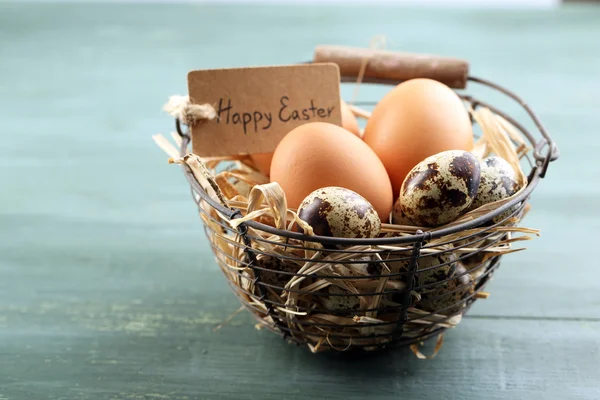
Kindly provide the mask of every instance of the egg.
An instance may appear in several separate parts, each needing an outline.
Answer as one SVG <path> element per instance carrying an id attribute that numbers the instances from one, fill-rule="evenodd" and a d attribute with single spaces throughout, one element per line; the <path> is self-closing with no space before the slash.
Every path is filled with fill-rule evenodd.
<path id="1" fill-rule="evenodd" d="M 379 236 L 381 226 L 381 221 L 373 206 L 364 198 L 358 194 L 348 189 L 337 187 L 326 187 L 315 190 L 303 200 L 298 209 L 298 216 L 312 227 L 315 235 L 346 238 L 370 238 Z"/>
<path id="2" fill-rule="evenodd" d="M 477 193 L 480 181 L 480 168 L 478 159 L 471 153 L 458 150 L 450 150 L 433 155 L 418 163 L 409 173 L 401 188 L 399 200 L 401 209 L 405 216 L 419 226 L 425 226 L 429 227 L 442 225 L 455 219 L 470 207 Z"/>
<path id="3" fill-rule="evenodd" d="M 515 194 L 519 189 L 515 171 L 507 161 L 500 157 L 495 156 L 486 158 L 481 162 L 480 179 L 479 189 L 470 209 L 473 210 L 489 203 L 507 198 Z M 501 222 L 514 212 L 518 205 L 494 218 L 493 222 Z"/>
<path id="4" fill-rule="evenodd" d="M 490 253 L 486 251 L 495 246 L 496 243 L 506 237 L 504 233 L 491 236 L 489 232 L 485 231 L 483 233 L 474 236 L 470 235 L 467 239 L 460 240 L 453 243 L 453 247 L 456 249 L 464 249 L 469 248 L 468 252 L 461 251 L 461 258 L 460 263 L 468 271 L 473 281 L 477 280 L 482 275 L 487 271 L 490 264 L 491 264 L 495 257 L 490 257 Z"/>
<path id="5" fill-rule="evenodd" d="M 355 310 L 355 311 L 360 309 L 360 302 L 359 297 L 355 295 L 347 290 L 334 285 L 330 285 L 327 290 L 328 293 L 333 294 L 333 296 L 320 296 L 322 301 L 323 305 L 326 309 L 340 311 L 351 310 Z"/>
<path id="6" fill-rule="evenodd" d="M 451 252 L 437 254 L 433 255 L 422 254 L 417 261 L 417 269 L 415 272 L 415 288 L 420 293 L 425 293 L 435 289 L 435 286 L 426 286 L 447 279 L 454 275 L 457 265 L 457 257 Z M 401 260 L 403 261 L 387 262 L 386 263 L 391 273 L 409 272 L 410 260 Z M 396 253 L 387 253 L 384 258 L 386 260 L 391 259 L 408 258 L 412 255 L 408 252 L 404 253 Z M 404 275 L 400 279 L 405 281 L 408 275 Z"/>
<path id="7" fill-rule="evenodd" d="M 359 256 L 361 257 L 356 257 L 350 260 L 345 260 L 343 266 L 344 270 L 338 272 L 342 275 L 356 276 L 379 275 L 381 272 L 381 268 L 380 263 L 374 263 L 371 256 Z"/>
<path id="8" fill-rule="evenodd" d="M 457 268 L 456 257 L 452 252 L 431 255 L 423 254 L 418 261 L 418 268 L 417 283 L 420 288 L 419 293 L 426 293 L 435 289 L 434 284 L 453 276 Z"/>
<path id="9" fill-rule="evenodd" d="M 342 127 L 347 130 L 359 137 L 361 137 L 361 134 L 357 119 L 356 118 L 349 106 L 346 102 L 342 100 L 341 103 L 341 109 Z"/>
<path id="10" fill-rule="evenodd" d="M 356 118 L 347 103 L 342 100 L 340 105 L 341 113 L 342 127 L 358 137 L 361 137 L 360 129 Z M 273 155 L 272 151 L 267 153 L 259 153 L 251 154 L 250 157 L 252 161 L 258 169 L 262 173 L 269 177 L 270 173 L 270 168 L 272 161 Z"/>
<path id="11" fill-rule="evenodd" d="M 330 186 L 342 187 L 354 191 L 371 203 L 381 220 L 388 221 L 393 202 L 392 187 L 384 166 L 375 153 L 362 140 L 341 127 L 328 123 L 316 122 L 302 125 L 294 129 L 284 137 L 275 150 L 270 172 L 271 181 L 279 183 L 285 194 L 289 208 L 298 208 L 306 196 L 318 189 Z"/>
<path id="12" fill-rule="evenodd" d="M 272 152 L 268 153 L 259 153 L 251 154 L 250 157 L 252 161 L 258 169 L 258 170 L 264 174 L 268 177 L 270 173 L 270 168 L 273 156 Z"/>
<path id="13" fill-rule="evenodd" d="M 436 313 L 446 315 L 454 315 L 460 313 L 467 303 L 463 301 L 470 293 L 472 288 L 470 284 L 471 279 L 464 266 L 458 265 L 455 274 L 455 278 L 439 284 L 432 290 L 422 294 L 421 299 L 417 305 L 418 308 L 428 312 Z"/>
<path id="14" fill-rule="evenodd" d="M 474 144 L 471 122 L 467 111 L 458 95 L 444 84 L 430 79 L 412 79 L 398 85 L 382 98 L 373 111 L 366 125 L 363 139 L 375 152 L 385 165 L 392 183 L 394 195 L 397 195 L 408 172 L 424 158 L 446 150 L 471 150 Z"/>
<path id="15" fill-rule="evenodd" d="M 410 219 L 406 217 L 402 211 L 401 205 L 400 201 L 396 201 L 393 208 L 392 213 L 392 223 L 398 225 L 410 226 L 414 226 L 414 224 Z"/>
<path id="16" fill-rule="evenodd" d="M 292 274 L 297 273 L 300 268 L 298 265 L 292 262 L 277 258 L 272 256 L 260 255 L 257 259 L 257 266 L 260 267 L 259 272 L 261 282 L 278 287 L 275 291 L 279 291 L 293 278 Z"/>
<path id="17" fill-rule="evenodd" d="M 467 247 L 474 249 L 467 253 L 461 253 L 461 258 L 460 263 L 470 274 L 472 279 L 475 279 L 485 272 L 486 267 L 480 267 L 484 262 L 487 253 L 484 251 L 478 251 L 475 249 L 488 247 L 493 245 L 493 243 L 483 238 L 485 234 L 472 237 L 467 239 L 454 242 L 453 245 L 456 249 L 463 249 Z"/>
<path id="18" fill-rule="evenodd" d="M 479 283 L 482 278 L 481 278 L 487 271 L 490 264 L 492 260 L 490 259 L 486 261 L 481 260 L 477 262 L 469 257 L 462 260 L 461 265 L 468 271 L 472 281 Z"/>

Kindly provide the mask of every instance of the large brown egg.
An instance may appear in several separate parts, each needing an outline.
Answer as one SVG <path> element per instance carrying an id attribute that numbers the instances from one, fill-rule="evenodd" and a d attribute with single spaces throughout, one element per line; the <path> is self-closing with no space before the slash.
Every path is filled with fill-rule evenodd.
<path id="1" fill-rule="evenodd" d="M 270 172 L 270 168 L 273 156 L 273 153 L 257 153 L 249 155 L 250 157 L 258 169 L 268 177 Z"/>
<path id="2" fill-rule="evenodd" d="M 286 135 L 275 150 L 270 172 L 271 181 L 279 183 L 285 192 L 289 208 L 298 208 L 303 199 L 317 189 L 330 186 L 342 187 L 354 191 L 366 199 L 374 208 L 383 222 L 388 221 L 393 202 L 392 187 L 384 166 L 372 149 L 359 138 L 341 127 L 327 123 L 318 122 L 306 124 L 296 128 Z"/>
<path id="3" fill-rule="evenodd" d="M 367 123 L 363 139 L 375 152 L 385 165 L 391 180 L 395 197 L 399 193 L 401 185 L 409 171 L 423 159 L 437 153 L 448 150 L 471 150 L 473 146 L 473 136 L 470 118 L 460 98 L 446 85 L 430 79 L 413 79 L 400 84 L 390 91 L 377 105 Z"/>
<path id="4" fill-rule="evenodd" d="M 340 105 L 341 111 L 342 127 L 360 138 L 361 134 L 358 122 L 347 103 L 342 100 Z M 249 155 L 250 157 L 258 169 L 268 177 L 270 174 L 270 168 L 272 161 L 273 153 L 257 153 Z"/>
<path id="5" fill-rule="evenodd" d="M 356 118 L 349 106 L 346 102 L 342 100 L 341 105 L 342 127 L 347 130 L 359 137 L 361 137 L 361 134 L 357 119 Z"/>

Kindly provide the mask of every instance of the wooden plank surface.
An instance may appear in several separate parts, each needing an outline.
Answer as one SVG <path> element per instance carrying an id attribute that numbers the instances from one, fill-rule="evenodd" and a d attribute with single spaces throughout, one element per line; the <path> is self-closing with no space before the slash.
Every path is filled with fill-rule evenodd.
<path id="1" fill-rule="evenodd" d="M 0 269 L 0 399 L 79 399 L 323 398 L 526 399 L 600 399 L 600 263 L 594 253 L 600 227 L 598 174 L 600 81 L 600 8 L 574 6 L 554 11 L 441 10 L 367 7 L 219 7 L 202 5 L 88 6 L 0 3 Z M 375 34 L 386 34 L 391 48 L 469 58 L 474 76 L 484 76 L 516 90 L 536 109 L 561 148 L 562 156 L 536 191 L 526 225 L 542 229 L 543 236 L 528 245 L 528 251 L 507 257 L 490 287 L 491 299 L 478 302 L 460 326 L 448 334 L 442 351 L 434 361 L 418 361 L 406 350 L 359 360 L 315 355 L 286 344 L 267 332 L 255 332 L 249 315 L 242 315 L 215 333 L 212 328 L 238 308 L 210 254 L 182 175 L 150 141 L 150 134 L 172 130 L 172 120 L 159 110 L 170 94 L 185 93 L 186 71 L 199 68 L 290 63 L 310 59 L 314 46 L 323 43 L 365 46 Z M 364 86 L 359 93 L 362 100 L 377 100 L 383 89 Z M 351 98 L 352 86 L 343 88 L 344 97 Z M 486 98 L 510 106 L 484 91 Z"/>

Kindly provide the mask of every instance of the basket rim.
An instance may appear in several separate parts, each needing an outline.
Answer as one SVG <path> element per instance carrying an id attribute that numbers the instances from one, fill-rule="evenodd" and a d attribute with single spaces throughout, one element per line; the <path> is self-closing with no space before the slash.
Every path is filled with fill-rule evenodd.
<path id="1" fill-rule="evenodd" d="M 247 221 L 239 225 L 238 230 L 241 234 L 246 233 L 248 227 L 286 238 L 331 245 L 351 246 L 356 245 L 369 245 L 373 246 L 384 245 L 407 244 L 426 241 L 477 227 L 494 219 L 518 204 L 527 200 L 540 180 L 544 178 L 550 163 L 558 158 L 560 153 L 557 146 L 533 110 L 518 96 L 509 90 L 485 79 L 469 76 L 467 80 L 490 88 L 500 92 L 516 102 L 523 108 L 534 123 L 542 137 L 539 141 L 519 123 L 505 113 L 495 107 L 468 95 L 460 95 L 461 98 L 471 103 L 472 107 L 482 106 L 486 107 L 505 118 L 524 134 L 530 142 L 534 150 L 535 167 L 531 170 L 527 185 L 517 196 L 501 206 L 486 214 L 469 221 L 444 228 L 424 231 L 418 230 L 415 234 L 398 237 L 376 238 L 342 238 L 314 235 L 307 235 L 302 233 L 279 229 L 253 220 Z M 242 217 L 241 210 L 228 208 L 213 200 L 201 186 L 193 174 L 189 166 L 181 164 L 185 176 L 193 191 L 199 195 L 202 201 L 207 203 L 230 220 Z M 181 157 L 186 155 L 191 138 L 188 130 L 183 131 L 180 120 L 176 119 L 176 131 L 182 137 L 180 152 Z M 362 82 L 395 85 L 400 81 L 385 81 L 365 78 Z M 342 77 L 341 82 L 355 82 L 356 77 Z"/>

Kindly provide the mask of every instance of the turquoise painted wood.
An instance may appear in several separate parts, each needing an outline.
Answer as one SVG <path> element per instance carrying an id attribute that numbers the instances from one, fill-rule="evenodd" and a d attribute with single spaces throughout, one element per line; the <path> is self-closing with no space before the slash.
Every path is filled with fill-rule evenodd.
<path id="1" fill-rule="evenodd" d="M 553 11 L 442 10 L 366 7 L 224 7 L 201 5 L 41 5 L 0 4 L 0 399 L 298 399 L 302 398 L 411 399 L 600 399 L 600 264 L 595 254 L 600 226 L 598 172 L 600 106 L 600 8 L 573 6 Z M 366 46 L 374 35 L 387 34 L 390 48 L 463 57 L 472 61 L 472 73 L 501 83 L 519 92 L 538 112 L 561 147 L 562 155 L 535 193 L 526 225 L 542 229 L 542 237 L 528 244 L 528 251 L 507 257 L 489 287 L 492 297 L 476 304 L 460 326 L 447 334 L 443 349 L 433 361 L 419 361 L 407 350 L 356 360 L 316 355 L 286 344 L 268 332 L 255 331 L 250 316 L 243 314 L 215 333 L 213 328 L 239 307 L 213 261 L 180 170 L 167 164 L 165 155 L 150 141 L 151 134 L 172 130 L 172 120 L 159 110 L 169 95 L 186 92 L 186 71 L 199 68 L 293 63 L 311 58 L 313 46 L 324 43 Z M 359 94 L 362 100 L 377 100 L 383 89 L 364 86 Z M 477 92 L 510 110 L 515 108 L 486 92 Z"/>

